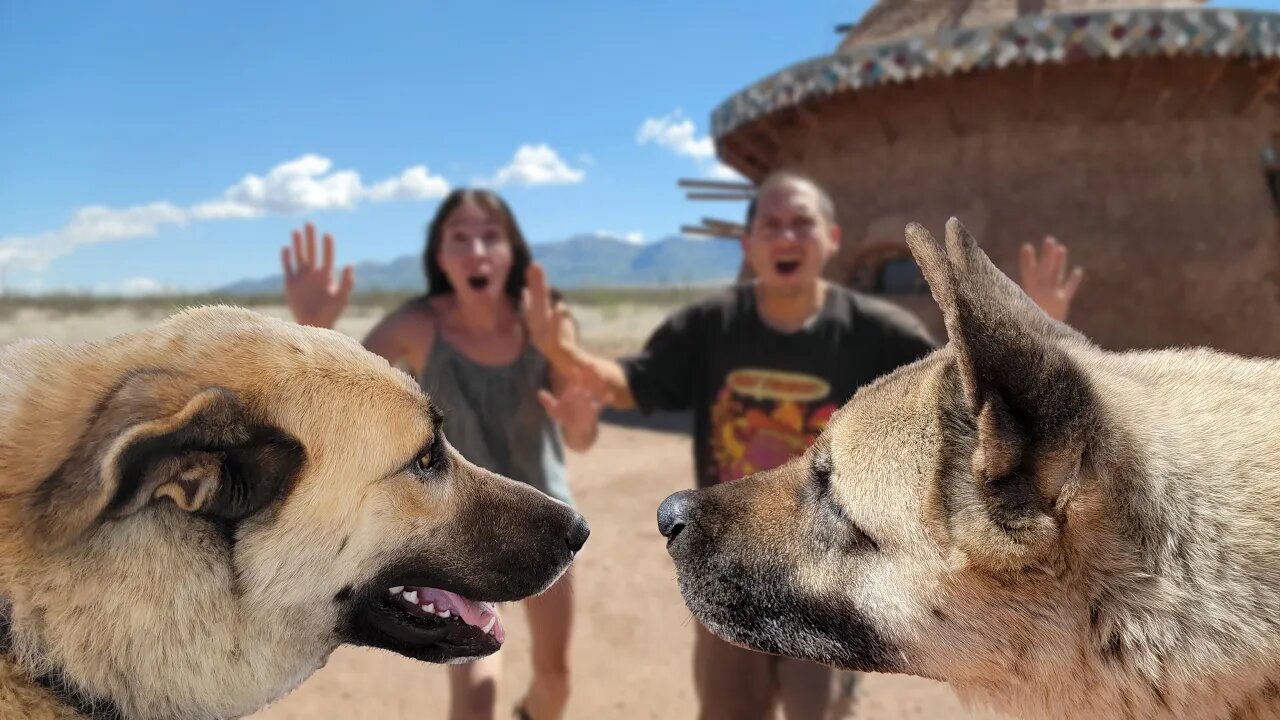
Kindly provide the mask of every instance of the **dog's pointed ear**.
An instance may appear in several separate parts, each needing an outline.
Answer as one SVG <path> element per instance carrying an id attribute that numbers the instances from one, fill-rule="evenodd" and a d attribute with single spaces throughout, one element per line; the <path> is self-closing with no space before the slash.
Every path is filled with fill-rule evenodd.
<path id="1" fill-rule="evenodd" d="M 183 376 L 162 372 L 141 372 L 128 377 L 97 405 L 81 438 L 69 457 L 39 487 L 30 499 L 31 527 L 37 545 L 52 550 L 69 544 L 99 521 L 127 516 L 153 503 L 171 502 L 183 511 L 229 521 L 241 520 L 264 508 L 285 491 L 306 458 L 301 443 L 278 429 L 254 421 L 249 410 L 234 393 L 219 387 L 200 387 Z"/>
<path id="2" fill-rule="evenodd" d="M 917 223 L 907 227 L 907 241 L 943 314 L 949 344 L 954 355 L 965 407 L 977 430 L 977 444 L 973 460 L 974 472 L 1007 511 L 1031 512 L 1033 501 L 1052 503 L 1078 460 L 1082 439 L 1094 424 L 1095 406 L 1087 380 L 1064 349 L 1069 346 L 1086 347 L 1090 342 L 1075 330 L 1050 318 L 1009 278 L 994 265 L 957 219 L 953 218 L 946 225 L 945 245 L 938 242 Z"/>
<path id="3" fill-rule="evenodd" d="M 1087 338 L 1073 328 L 1050 317 L 1011 279 L 997 268 L 956 218 L 951 218 L 946 225 L 946 246 L 941 244 L 921 225 L 912 222 L 906 229 L 907 242 L 942 312 L 949 341 L 957 345 L 961 363 L 980 360 L 982 367 L 966 368 L 968 379 L 977 380 L 978 371 L 985 369 L 994 370 L 993 361 L 1021 361 L 1015 353 L 990 351 L 1022 349 L 1033 343 L 1049 347 L 1064 342 L 1089 346 Z"/>

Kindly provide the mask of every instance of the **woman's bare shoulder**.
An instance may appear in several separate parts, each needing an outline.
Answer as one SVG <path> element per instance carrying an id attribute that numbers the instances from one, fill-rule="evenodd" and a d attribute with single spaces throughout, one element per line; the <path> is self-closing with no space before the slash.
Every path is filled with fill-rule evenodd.
<path id="1" fill-rule="evenodd" d="M 420 370 L 434 338 L 437 319 L 430 300 L 424 297 L 408 300 L 381 319 L 366 336 L 364 343 L 366 348 L 394 363 L 404 360 L 409 362 L 415 371 Z"/>

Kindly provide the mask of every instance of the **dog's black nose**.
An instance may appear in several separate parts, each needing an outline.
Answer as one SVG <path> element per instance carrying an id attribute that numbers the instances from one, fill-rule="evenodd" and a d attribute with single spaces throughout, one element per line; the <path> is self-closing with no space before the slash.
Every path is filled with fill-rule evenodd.
<path id="1" fill-rule="evenodd" d="M 688 510 L 692 505 L 694 490 L 683 490 L 668 496 L 660 505 L 657 515 L 658 528 L 662 535 L 670 540 L 674 539 L 686 526 Z"/>
<path id="2" fill-rule="evenodd" d="M 589 536 L 590 532 L 589 526 L 583 517 L 578 516 L 574 522 L 570 527 L 565 537 L 566 544 L 571 552 L 577 552 L 583 547 Z"/>

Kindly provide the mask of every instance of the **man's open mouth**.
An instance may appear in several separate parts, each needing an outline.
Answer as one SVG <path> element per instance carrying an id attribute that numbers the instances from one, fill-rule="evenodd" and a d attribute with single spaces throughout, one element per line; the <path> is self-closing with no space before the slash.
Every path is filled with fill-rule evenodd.
<path id="1" fill-rule="evenodd" d="M 467 281 L 470 288 L 477 290 L 484 290 L 489 284 L 490 278 L 486 276 L 470 276 Z"/>
<path id="2" fill-rule="evenodd" d="M 785 276 L 788 276 L 794 273 L 800 268 L 801 262 L 797 260 L 783 260 L 775 262 L 775 268 L 778 274 Z"/>

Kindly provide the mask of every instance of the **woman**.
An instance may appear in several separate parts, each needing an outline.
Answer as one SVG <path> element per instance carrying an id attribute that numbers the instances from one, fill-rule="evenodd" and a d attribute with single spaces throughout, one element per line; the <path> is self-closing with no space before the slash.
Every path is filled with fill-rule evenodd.
<path id="1" fill-rule="evenodd" d="M 553 371 L 534 343 L 521 307 L 527 283 L 545 294 L 545 281 L 506 202 L 488 190 L 459 189 L 445 198 L 428 229 L 423 261 L 429 289 L 425 295 L 408 302 L 381 320 L 364 339 L 364 346 L 394 364 L 406 364 L 435 403 L 444 411 L 446 435 L 463 456 L 477 465 L 531 485 L 560 500 L 572 504 L 564 467 L 563 444 L 581 453 L 594 443 L 600 405 L 579 385 Z M 544 720 L 560 719 L 568 699 L 568 653 L 572 614 L 572 578 L 568 573 L 547 592 L 525 601 L 532 641 L 533 681 L 516 711 L 517 717 Z M 332 328 L 346 306 L 354 281 L 351 267 L 345 268 L 336 287 L 333 281 L 333 239 L 327 233 L 323 239 L 323 260 L 317 265 L 315 228 L 293 232 L 293 246 L 283 248 L 286 299 L 299 323 Z M 494 655 L 474 663 L 450 666 L 451 720 L 488 720 L 494 717 L 500 661 Z M 576 330 L 562 307 L 550 316 L 567 338 Z M 543 337 L 548 314 L 542 310 L 529 319 Z"/>

